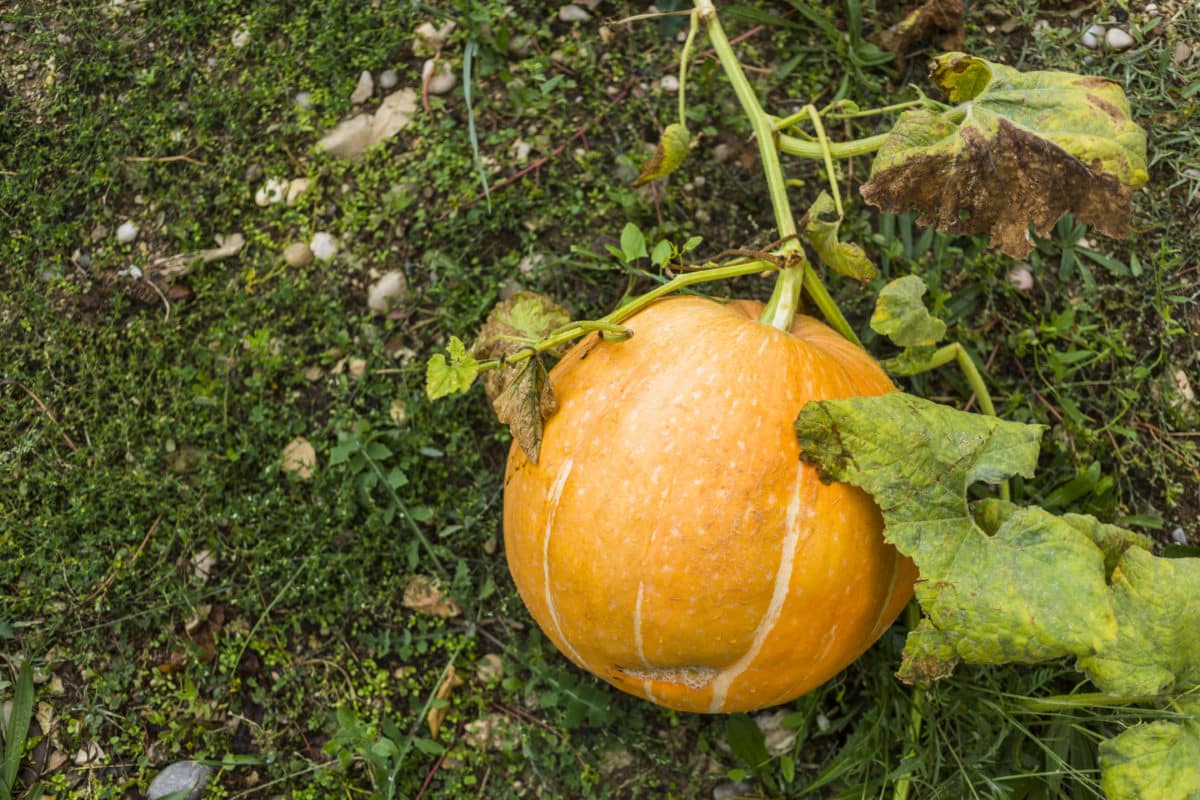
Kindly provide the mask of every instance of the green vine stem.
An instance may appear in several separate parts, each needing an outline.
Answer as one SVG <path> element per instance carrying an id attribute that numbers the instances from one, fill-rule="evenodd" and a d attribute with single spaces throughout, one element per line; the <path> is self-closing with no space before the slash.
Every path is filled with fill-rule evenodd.
<path id="1" fill-rule="evenodd" d="M 925 690 L 920 686 L 913 686 L 908 729 L 909 745 L 904 756 L 904 760 L 915 758 L 920 737 L 927 700 Z M 905 610 L 905 620 L 909 631 L 915 630 L 921 619 L 921 607 L 916 601 L 910 601 Z M 912 779 L 906 774 L 898 778 L 893 789 L 893 800 L 908 800 Z"/>
<path id="2" fill-rule="evenodd" d="M 842 160 L 857 156 L 872 154 L 879 150 L 889 134 L 879 134 L 879 135 L 841 142 L 828 142 L 829 152 L 834 159 Z M 787 154 L 812 160 L 824 159 L 824 151 L 818 142 L 777 133 L 776 137 L 779 151 Z"/>
<path id="3" fill-rule="evenodd" d="M 688 68 L 695 37 L 699 27 L 698 13 L 694 12 L 690 16 L 690 24 L 689 31 L 683 46 L 680 58 L 678 99 L 678 106 L 679 124 L 686 130 L 687 126 L 685 97 Z"/>
<path id="4" fill-rule="evenodd" d="M 1120 707 L 1153 704 L 1164 700 L 1163 696 L 1153 695 L 1127 696 L 1115 696 L 1098 692 L 1063 695 L 1040 698 L 1019 698 L 1018 703 L 1027 710 L 1039 712 L 1046 712 L 1095 707 Z"/>
<path id="5" fill-rule="evenodd" d="M 801 290 L 806 290 L 829 324 L 842 336 L 860 346 L 860 341 L 825 288 L 819 276 L 803 256 L 803 248 L 798 238 L 796 225 L 786 193 L 786 185 L 779 158 L 781 138 L 776 130 L 774 119 L 762 109 L 752 88 L 742 69 L 718 19 L 712 0 L 695 0 L 695 15 L 706 27 L 708 38 L 754 131 L 780 238 L 783 242 L 782 254 L 793 259 L 795 263 L 782 269 L 759 322 L 787 331 L 800 307 Z M 882 142 L 882 136 L 879 142 L 863 152 L 873 152 Z M 818 155 L 823 152 L 820 144 L 812 143 Z M 831 155 L 837 148 L 835 143 L 828 143 Z M 803 145 L 809 144 L 797 139 Z"/>
<path id="6" fill-rule="evenodd" d="M 616 338 L 628 338 L 630 331 L 619 324 L 660 298 L 692 285 L 758 274 L 767 271 L 780 269 L 779 263 L 758 259 L 751 259 L 679 275 L 616 309 L 600 319 L 572 322 L 552 332 L 546 337 L 502 359 L 488 359 L 478 362 L 478 370 L 482 372 L 515 364 L 546 352 L 556 350 L 561 346 L 594 331 Z"/>

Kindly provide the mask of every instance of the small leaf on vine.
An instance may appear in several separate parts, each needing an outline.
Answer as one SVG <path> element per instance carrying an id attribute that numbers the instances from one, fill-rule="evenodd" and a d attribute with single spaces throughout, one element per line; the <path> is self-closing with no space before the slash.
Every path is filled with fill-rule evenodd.
<path id="1" fill-rule="evenodd" d="M 478 373 L 478 362 L 466 349 L 462 341 L 455 337 L 451 337 L 448 347 L 449 361 L 444 354 L 436 354 L 428 361 L 426 373 L 426 392 L 430 400 L 435 400 L 453 393 L 467 391 L 474 381 Z"/>
<path id="2" fill-rule="evenodd" d="M 666 176 L 675 171 L 686 157 L 690 149 L 690 135 L 686 128 L 678 122 L 665 127 L 653 156 L 643 167 L 641 172 L 631 185 L 637 187 Z"/>
<path id="3" fill-rule="evenodd" d="M 908 275 L 890 282 L 879 292 L 875 310 L 870 320 L 870 326 L 876 332 L 887 337 L 895 344 L 902 347 L 919 347 L 933 345 L 942 339 L 946 332 L 946 323 L 931 315 L 921 299 L 927 289 L 923 280 L 915 275 Z"/>
<path id="4" fill-rule="evenodd" d="M 920 210 L 919 222 L 952 233 L 989 233 L 995 245 L 1011 256 L 1024 259 L 1034 247 L 1027 230 L 1031 224 L 1044 237 L 1064 214 L 1071 213 L 1107 236 L 1122 237 L 1128 233 L 1131 193 L 1148 181 L 1145 132 L 1133 122 L 1122 86 L 1105 78 L 1046 71 L 1024 72 L 959 53 L 949 53 L 933 61 L 932 78 L 955 106 L 940 112 L 921 107 L 902 114 L 873 161 L 870 180 L 860 190 L 867 202 L 889 213 Z"/>
<path id="5" fill-rule="evenodd" d="M 871 280 L 876 274 L 876 269 L 859 245 L 839 241 L 838 234 L 842 217 L 837 215 L 834 201 L 827 192 L 822 191 L 801 221 L 805 238 L 814 249 L 822 263 L 840 275 L 864 282 Z"/>
<path id="6" fill-rule="evenodd" d="M 530 461 L 536 464 L 538 460 L 545 420 L 557 411 L 558 405 L 545 367 L 540 358 L 535 356 L 515 365 L 504 367 L 500 371 L 487 373 L 485 377 L 485 385 L 499 422 L 508 425 L 513 436 Z"/>

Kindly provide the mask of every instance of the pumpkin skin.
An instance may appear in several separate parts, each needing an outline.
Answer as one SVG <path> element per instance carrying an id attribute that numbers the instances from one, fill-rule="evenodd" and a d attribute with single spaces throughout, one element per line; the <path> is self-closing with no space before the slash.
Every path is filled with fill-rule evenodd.
<path id="1" fill-rule="evenodd" d="M 756 321 L 762 304 L 745 300 L 724 304 L 698 297 L 672 297 L 648 306 L 625 323 L 635 334 L 627 341 L 612 344 L 592 335 L 579 342 L 549 373 L 560 409 L 546 421 L 537 465 L 514 443 L 507 462 L 503 522 L 507 562 L 522 599 L 543 631 L 570 660 L 626 692 L 677 710 L 714 713 L 752 710 L 786 702 L 820 685 L 856 659 L 886 630 L 912 596 L 916 567 L 882 539 L 883 520 L 870 496 L 845 484 L 823 484 L 813 468 L 801 462 L 793 422 L 808 400 L 882 394 L 895 389 L 881 367 L 867 354 L 812 317 L 798 316 L 789 334 Z"/>

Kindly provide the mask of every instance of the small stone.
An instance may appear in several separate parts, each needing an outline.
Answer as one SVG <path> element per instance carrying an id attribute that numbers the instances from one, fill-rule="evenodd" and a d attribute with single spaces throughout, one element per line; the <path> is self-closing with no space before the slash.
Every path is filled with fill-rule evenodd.
<path id="1" fill-rule="evenodd" d="M 235 32 L 231 38 L 231 45 L 235 48 L 241 48 L 246 46 L 251 40 L 251 34 L 249 30 L 245 28 L 242 28 Z"/>
<path id="2" fill-rule="evenodd" d="M 310 94 L 305 91 L 300 91 L 294 97 L 295 104 L 301 108 L 306 109 L 312 108 L 312 102 Z"/>
<path id="3" fill-rule="evenodd" d="M 173 763 L 156 775 L 147 790 L 147 800 L 157 800 L 177 792 L 187 792 L 187 800 L 198 800 L 211 773 L 211 768 L 190 760 Z"/>
<path id="4" fill-rule="evenodd" d="M 1158 13 L 1159 9 L 1157 4 L 1152 2 L 1147 4 L 1144 9 L 1146 14 L 1150 16 L 1156 15 Z"/>
<path id="5" fill-rule="evenodd" d="M 322 261 L 327 261 L 332 259 L 336 255 L 338 248 L 338 243 L 335 237 L 328 233 L 324 232 L 319 232 L 314 234 L 309 244 L 312 253 L 315 258 Z"/>
<path id="6" fill-rule="evenodd" d="M 301 242 L 296 242 L 287 246 L 283 253 L 283 257 L 286 264 L 291 267 L 298 268 L 306 266 L 313 261 L 313 252 L 307 243 Z"/>
<path id="7" fill-rule="evenodd" d="M 1080 42 L 1085 48 L 1092 50 L 1098 49 L 1106 34 L 1106 29 L 1100 25 L 1091 25 L 1084 33 L 1081 37 Z"/>
<path id="8" fill-rule="evenodd" d="M 1176 527 L 1171 531 L 1170 536 L 1173 543 L 1177 545 L 1183 546 L 1188 544 L 1188 538 L 1182 527 Z"/>
<path id="9" fill-rule="evenodd" d="M 392 137 L 412 124 L 412 117 L 417 107 L 417 92 L 411 88 L 405 88 L 386 96 L 373 116 L 370 132 L 370 143 L 374 144 Z"/>
<path id="10" fill-rule="evenodd" d="M 1182 41 L 1178 41 L 1174 46 L 1172 54 L 1172 64 L 1176 66 L 1181 65 L 1188 60 L 1191 55 L 1191 48 L 1187 42 Z"/>
<path id="11" fill-rule="evenodd" d="M 526 141 L 518 139 L 510 147 L 510 152 L 514 160 L 519 163 L 523 163 L 527 161 L 532 149 L 532 145 Z"/>
<path id="12" fill-rule="evenodd" d="M 758 794 L 755 790 L 753 785 L 747 782 L 743 781 L 734 782 L 730 781 L 726 781 L 714 787 L 712 793 L 713 800 L 738 800 L 744 797 L 752 797 Z"/>
<path id="13" fill-rule="evenodd" d="M 1017 265 L 1008 272 L 1007 277 L 1008 282 L 1018 290 L 1023 292 L 1027 292 L 1032 290 L 1034 286 L 1034 279 L 1031 271 L 1028 266 L 1022 265 Z"/>
<path id="14" fill-rule="evenodd" d="M 295 205 L 301 195 L 311 187 L 311 180 L 307 178 L 295 178 L 288 185 L 286 200 L 286 205 L 291 206 Z"/>
<path id="15" fill-rule="evenodd" d="M 407 291 L 407 280 L 404 274 L 398 271 L 390 271 L 377 280 L 369 289 L 367 303 L 369 310 L 379 314 L 387 314 L 396 308 Z"/>
<path id="16" fill-rule="evenodd" d="M 381 72 L 379 76 L 378 81 L 380 88 L 386 91 L 393 89 L 398 83 L 398 75 L 394 70 L 386 69 Z"/>
<path id="17" fill-rule="evenodd" d="M 564 22 L 585 22 L 591 20 L 591 16 L 585 9 L 573 3 L 560 8 L 558 15 L 559 19 Z"/>
<path id="18" fill-rule="evenodd" d="M 1109 29 L 1105 37 L 1105 41 L 1108 46 L 1115 51 L 1120 52 L 1130 48 L 1136 43 L 1131 35 L 1125 31 L 1118 28 Z"/>
<path id="19" fill-rule="evenodd" d="M 258 190 L 255 195 L 255 204 L 262 207 L 283 201 L 286 197 L 289 188 L 289 184 L 287 180 L 276 178 L 271 178 L 266 181 Z"/>
<path id="20" fill-rule="evenodd" d="M 661 89 L 666 92 L 678 92 L 679 88 L 679 79 L 674 75 L 666 75 L 659 82 Z"/>
<path id="21" fill-rule="evenodd" d="M 131 243 L 137 239 L 139 232 L 139 228 L 135 223 L 127 221 L 119 226 L 116 232 L 116 237 L 118 242 L 124 244 Z"/>
<path id="22" fill-rule="evenodd" d="M 110 230 L 104 225 L 99 223 L 94 226 L 90 234 L 90 238 L 92 242 L 99 242 L 108 236 Z"/>
<path id="23" fill-rule="evenodd" d="M 431 59 L 425 62 L 423 69 L 423 74 L 426 88 L 430 94 L 437 95 L 445 94 L 452 90 L 457 82 L 457 78 L 448 62 Z"/>
<path id="24" fill-rule="evenodd" d="M 374 81 L 370 71 L 363 71 L 359 78 L 355 89 L 351 95 L 350 100 L 352 104 L 359 104 L 363 103 L 370 98 L 374 90 Z"/>
<path id="25" fill-rule="evenodd" d="M 790 751 L 797 737 L 796 729 L 782 727 L 782 721 L 791 713 L 785 709 L 772 712 L 767 712 L 756 715 L 753 719 L 764 736 L 764 743 L 769 753 L 773 756 L 778 756 Z"/>

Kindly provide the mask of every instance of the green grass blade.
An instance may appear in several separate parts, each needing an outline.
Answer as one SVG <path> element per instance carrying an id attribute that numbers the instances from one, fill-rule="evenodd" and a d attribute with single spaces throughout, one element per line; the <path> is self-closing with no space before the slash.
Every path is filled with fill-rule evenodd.
<path id="1" fill-rule="evenodd" d="M 465 103 L 467 109 L 469 138 L 471 143 L 475 166 L 478 172 L 488 206 L 489 213 L 491 211 L 490 190 L 480 153 L 472 102 L 472 64 L 476 49 L 476 42 L 472 40 L 467 43 L 464 54 L 463 79 Z"/>
<path id="2" fill-rule="evenodd" d="M 32 667 L 28 661 L 24 661 L 19 671 L 14 693 L 13 704 L 3 750 L 3 773 L 0 785 L 0 798 L 7 800 L 11 797 L 17 776 L 22 755 L 32 716 L 34 693 Z"/>

